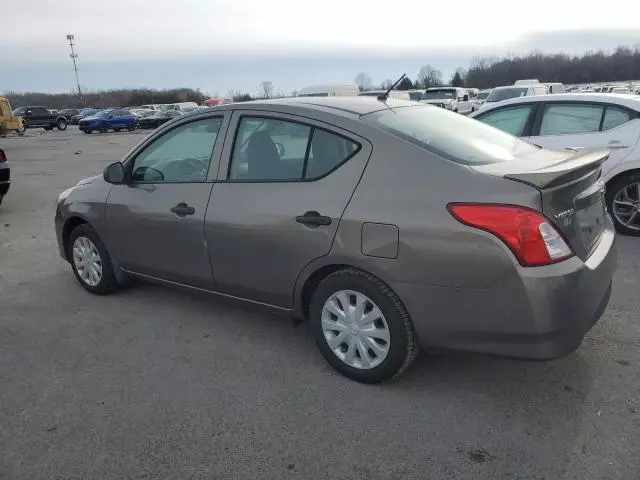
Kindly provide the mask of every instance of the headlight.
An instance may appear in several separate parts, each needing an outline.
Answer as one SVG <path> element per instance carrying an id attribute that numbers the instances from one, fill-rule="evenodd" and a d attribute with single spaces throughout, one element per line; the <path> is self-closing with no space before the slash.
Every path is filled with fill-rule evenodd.
<path id="1" fill-rule="evenodd" d="M 72 191 L 74 187 L 70 187 L 62 192 L 59 196 L 58 199 L 58 203 L 60 203 L 64 201 Z"/>

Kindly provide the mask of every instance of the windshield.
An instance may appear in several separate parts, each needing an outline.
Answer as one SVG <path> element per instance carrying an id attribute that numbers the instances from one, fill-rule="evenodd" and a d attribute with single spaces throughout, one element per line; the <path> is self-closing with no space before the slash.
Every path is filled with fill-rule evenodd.
<path id="1" fill-rule="evenodd" d="M 92 114 L 92 116 L 100 118 L 104 118 L 108 116 L 111 112 L 111 110 L 102 110 L 104 111 L 99 111 L 96 113 Z"/>
<path id="2" fill-rule="evenodd" d="M 497 89 L 492 90 L 486 99 L 486 102 L 498 102 L 503 100 L 525 96 L 528 88 L 515 88 Z"/>
<path id="3" fill-rule="evenodd" d="M 435 107 L 425 105 L 382 110 L 363 116 L 363 120 L 373 124 L 418 146 L 457 163 L 468 165 L 490 164 L 513 160 L 518 157 L 536 152 L 538 148 L 498 129 L 464 116 Z"/>
<path id="4" fill-rule="evenodd" d="M 21 115 L 25 112 L 26 108 L 24 107 L 19 107 L 15 109 L 14 109 L 12 113 L 14 115 Z"/>
<path id="5" fill-rule="evenodd" d="M 477 94 L 476 99 L 481 100 L 483 100 L 487 98 L 490 93 L 490 91 L 486 91 L 488 92 L 481 92 Z"/>
<path id="6" fill-rule="evenodd" d="M 436 99 L 452 99 L 456 98 L 456 91 L 451 89 L 440 89 L 436 90 L 427 90 L 424 94 L 422 98 L 423 100 Z"/>
<path id="7" fill-rule="evenodd" d="M 160 112 L 156 112 L 151 116 L 158 118 L 166 118 L 170 116 L 168 111 L 158 111 Z"/>
<path id="8" fill-rule="evenodd" d="M 80 113 L 80 114 L 85 115 L 90 115 L 95 113 L 99 111 L 96 109 L 83 109 Z"/>

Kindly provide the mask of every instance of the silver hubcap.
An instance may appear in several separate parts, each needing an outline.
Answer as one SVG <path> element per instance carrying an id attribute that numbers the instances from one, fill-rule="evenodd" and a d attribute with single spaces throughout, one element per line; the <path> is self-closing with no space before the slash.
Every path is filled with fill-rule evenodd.
<path id="1" fill-rule="evenodd" d="M 613 214 L 618 222 L 630 229 L 640 231 L 640 183 L 634 183 L 624 187 L 617 192 L 613 201 Z"/>
<path id="2" fill-rule="evenodd" d="M 80 236 L 74 241 L 73 248 L 73 262 L 80 278 L 89 286 L 95 286 L 100 283 L 102 276 L 102 262 L 97 249 L 93 242 L 88 238 Z"/>
<path id="3" fill-rule="evenodd" d="M 335 355 L 349 366 L 360 369 L 369 369 L 374 368 L 384 361 L 388 354 L 390 343 L 390 332 L 384 315 L 371 299 L 360 293 L 348 290 L 342 290 L 330 296 L 323 306 L 321 319 L 323 333 L 328 345 Z"/>

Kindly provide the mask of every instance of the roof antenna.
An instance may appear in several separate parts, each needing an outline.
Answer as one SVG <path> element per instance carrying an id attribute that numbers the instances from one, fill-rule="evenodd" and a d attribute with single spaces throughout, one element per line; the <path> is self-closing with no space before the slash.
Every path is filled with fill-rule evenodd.
<path id="1" fill-rule="evenodd" d="M 404 73 L 386 92 L 382 94 L 377 97 L 377 100 L 385 102 L 388 98 L 389 93 L 406 77 L 406 73 Z"/>

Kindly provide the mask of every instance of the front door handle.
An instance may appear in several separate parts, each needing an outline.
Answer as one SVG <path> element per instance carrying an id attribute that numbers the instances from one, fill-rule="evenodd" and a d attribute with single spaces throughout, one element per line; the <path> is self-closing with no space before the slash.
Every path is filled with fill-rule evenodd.
<path id="1" fill-rule="evenodd" d="M 611 149 L 615 149 L 628 148 L 628 146 L 619 141 L 611 141 L 607 146 L 607 148 Z"/>
<path id="2" fill-rule="evenodd" d="M 312 227 L 325 226 L 332 224 L 332 219 L 329 217 L 320 215 L 320 213 L 316 211 L 309 211 L 301 215 L 296 217 L 296 222 Z"/>
<path id="3" fill-rule="evenodd" d="M 179 203 L 170 209 L 171 212 L 181 217 L 183 217 L 187 215 L 193 215 L 195 212 L 195 208 L 188 206 L 186 203 L 183 202 Z"/>

